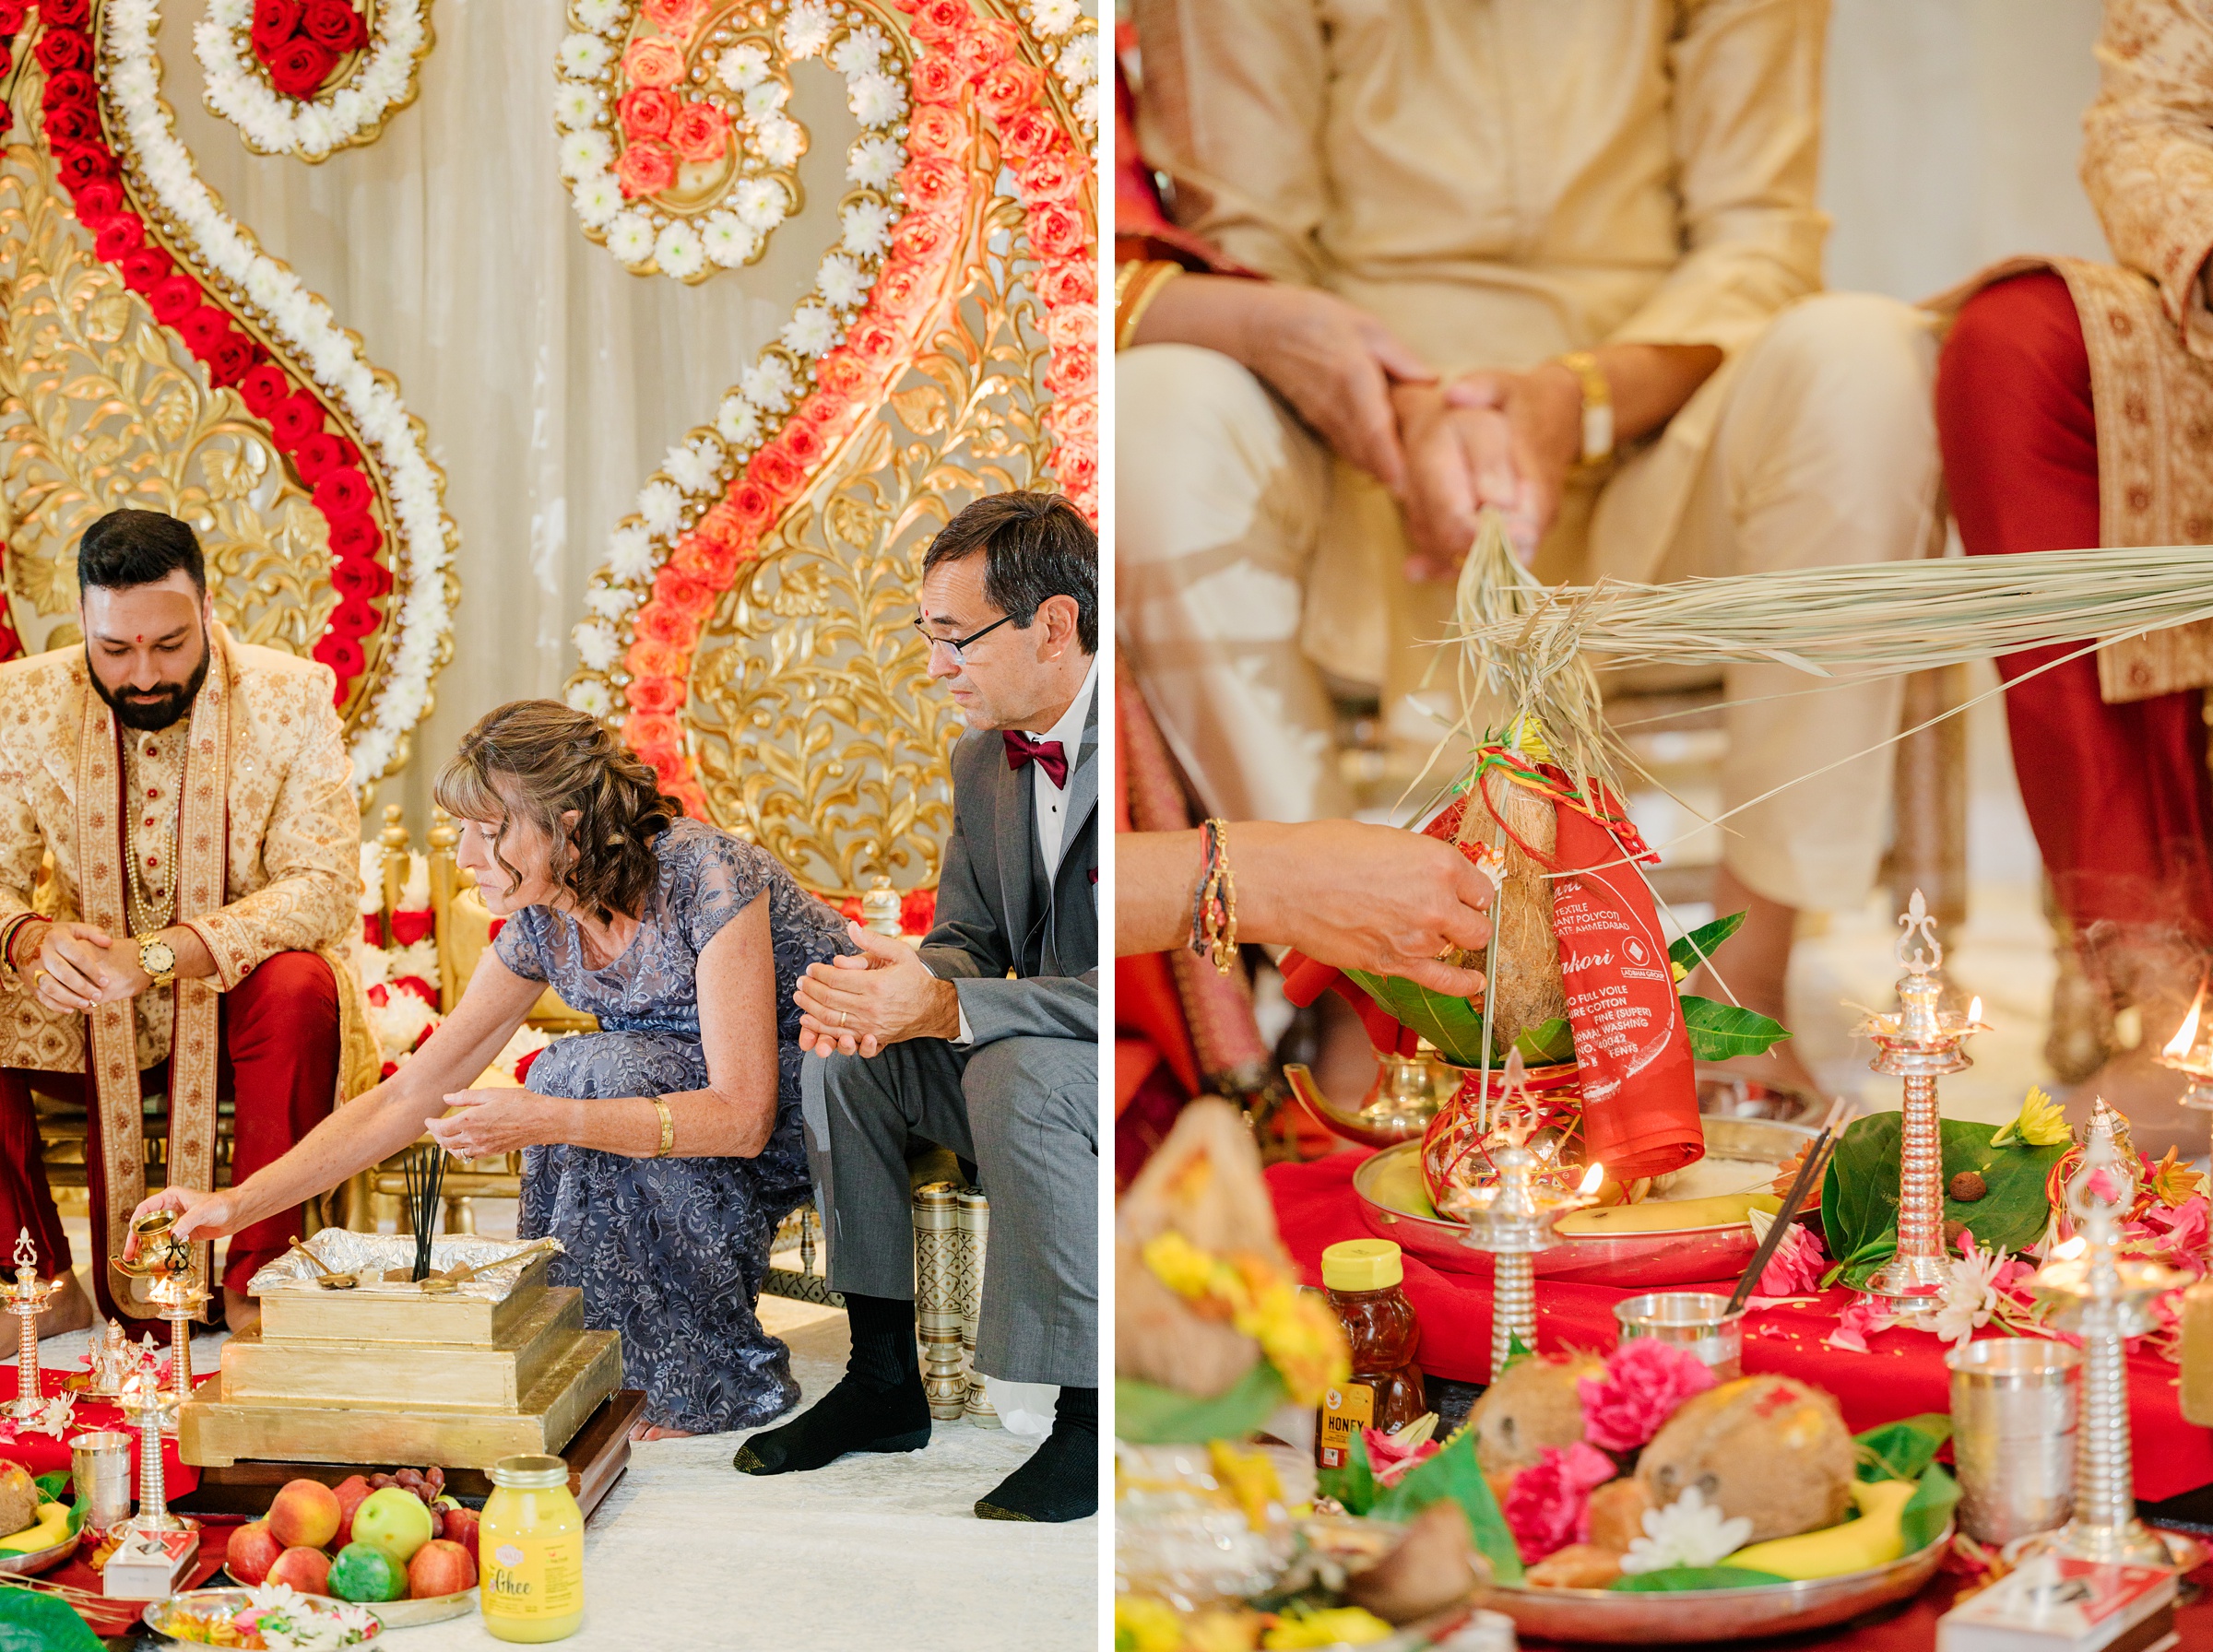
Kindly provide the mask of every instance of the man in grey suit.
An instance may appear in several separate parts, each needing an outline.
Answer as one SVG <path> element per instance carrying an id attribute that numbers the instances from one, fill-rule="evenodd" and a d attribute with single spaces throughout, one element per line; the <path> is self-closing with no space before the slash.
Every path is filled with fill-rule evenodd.
<path id="1" fill-rule="evenodd" d="M 853 1339 L 847 1374 L 808 1412 L 747 1440 L 734 1465 L 752 1474 L 813 1469 L 849 1451 L 916 1451 L 930 1438 L 915 1337 L 913 1236 L 906 1156 L 913 1139 L 935 1142 L 975 1162 L 993 1214 L 975 1364 L 988 1376 L 1060 1386 L 1053 1432 L 1035 1455 L 976 1504 L 979 1517 L 1064 1521 L 1097 1509 L 1098 1061 L 1096 534 L 1063 496 L 1017 491 L 977 500 L 942 529 L 926 554 L 917 625 L 929 643 L 929 673 L 945 683 L 971 727 L 953 754 L 954 827 L 944 854 L 934 926 L 917 951 L 852 925 L 862 955 L 811 968 L 797 990 L 810 1060 L 805 1083 L 810 1147 L 825 1221 L 831 1286 L 845 1294 Z"/>

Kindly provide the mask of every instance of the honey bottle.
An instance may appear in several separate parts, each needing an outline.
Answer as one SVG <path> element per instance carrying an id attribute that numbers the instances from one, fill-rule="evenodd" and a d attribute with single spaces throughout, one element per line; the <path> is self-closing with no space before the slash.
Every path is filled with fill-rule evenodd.
<path id="1" fill-rule="evenodd" d="M 1343 1327 L 1349 1345 L 1351 1372 L 1343 1383 L 1325 1390 L 1318 1413 L 1316 1461 L 1323 1469 L 1345 1467 L 1353 1442 L 1367 1426 L 1391 1435 L 1418 1420 L 1426 1410 L 1422 1374 L 1414 1362 L 1419 1340 L 1418 1322 L 1401 1287 L 1403 1274 L 1401 1247 L 1390 1241 L 1367 1238 L 1332 1244 L 1322 1252 L 1321 1269 L 1326 1294 Z"/>

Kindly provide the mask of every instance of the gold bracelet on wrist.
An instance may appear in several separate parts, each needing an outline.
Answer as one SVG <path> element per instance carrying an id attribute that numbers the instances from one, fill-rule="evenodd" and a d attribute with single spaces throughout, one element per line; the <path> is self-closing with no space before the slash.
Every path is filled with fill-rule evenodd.
<path id="1" fill-rule="evenodd" d="M 673 1120 L 666 1100 L 657 1096 L 650 1099 L 658 1117 L 660 1128 L 659 1144 L 652 1157 L 658 1158 L 668 1156 L 672 1150 L 674 1138 Z"/>
<path id="2" fill-rule="evenodd" d="M 1170 279 L 1183 273 L 1182 266 L 1173 262 L 1130 260 L 1118 266 L 1116 278 L 1115 349 L 1128 348 L 1144 313 Z"/>

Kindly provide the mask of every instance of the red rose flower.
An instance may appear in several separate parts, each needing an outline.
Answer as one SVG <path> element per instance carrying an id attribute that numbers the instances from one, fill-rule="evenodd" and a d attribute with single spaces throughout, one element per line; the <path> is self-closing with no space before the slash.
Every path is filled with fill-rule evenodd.
<path id="1" fill-rule="evenodd" d="M 903 317 L 913 313 L 923 302 L 929 286 L 934 284 L 933 274 L 905 259 L 895 259 L 886 264 L 870 294 L 870 311 L 884 316 Z"/>
<path id="2" fill-rule="evenodd" d="M 677 165 L 676 152 L 668 145 L 655 139 L 628 145 L 617 160 L 615 171 L 623 195 L 629 200 L 654 195 L 668 187 L 674 182 Z"/>
<path id="3" fill-rule="evenodd" d="M 703 582 L 670 564 L 665 564 L 657 575 L 653 588 L 656 598 L 682 613 L 703 621 L 712 610 L 717 595 Z"/>
<path id="4" fill-rule="evenodd" d="M 899 174 L 899 182 L 905 192 L 909 214 L 917 211 L 944 214 L 956 213 L 967 196 L 967 181 L 964 168 L 940 157 L 911 159 Z"/>
<path id="5" fill-rule="evenodd" d="M 269 56 L 266 64 L 271 84 L 280 94 L 302 100 L 312 99 L 321 88 L 335 65 L 335 57 L 328 50 L 306 39 L 293 39 Z"/>
<path id="6" fill-rule="evenodd" d="M 873 378 L 868 369 L 846 349 L 842 348 L 818 360 L 816 367 L 816 382 L 819 389 L 847 403 L 872 387 Z"/>
<path id="7" fill-rule="evenodd" d="M 241 333 L 230 331 L 199 353 L 207 365 L 211 384 L 219 387 L 232 387 L 257 361 L 259 351 L 254 341 Z"/>
<path id="8" fill-rule="evenodd" d="M 845 426 L 852 410 L 849 400 L 846 395 L 821 384 L 818 366 L 818 386 L 816 391 L 799 410 L 796 422 L 802 422 L 827 440 Z"/>
<path id="9" fill-rule="evenodd" d="M 201 303 L 175 322 L 175 327 L 189 348 L 196 353 L 202 353 L 230 329 L 230 319 L 222 310 L 210 304 Z"/>
<path id="10" fill-rule="evenodd" d="M 1004 120 L 1036 102 L 1044 83 L 1043 73 L 1035 65 L 1016 58 L 1009 58 L 995 65 L 984 75 L 976 99 L 977 104 L 996 122 Z"/>
<path id="11" fill-rule="evenodd" d="M 341 599 L 328 620 L 329 629 L 338 635 L 357 638 L 367 635 L 375 631 L 380 623 L 380 617 L 372 603 L 359 596 L 349 596 Z"/>
<path id="12" fill-rule="evenodd" d="M 320 431 L 302 440 L 293 454 L 293 462 L 302 482 L 312 489 L 324 474 L 347 464 L 346 444 L 337 434 Z"/>
<path id="13" fill-rule="evenodd" d="M 627 690 L 629 704 L 637 711 L 651 714 L 674 713 L 681 707 L 687 697 L 686 686 L 681 679 L 672 677 L 652 677 L 633 679 Z"/>
<path id="14" fill-rule="evenodd" d="M 338 57 L 360 49 L 368 41 L 367 29 L 362 18 L 347 0 L 307 0 L 300 28 L 307 39 Z"/>
<path id="15" fill-rule="evenodd" d="M 640 88 L 624 94 L 618 101 L 617 107 L 626 141 L 633 143 L 651 138 L 666 138 L 680 102 L 673 93 L 663 88 Z"/>
<path id="16" fill-rule="evenodd" d="M 1049 309 L 1069 303 L 1096 303 L 1095 274 L 1090 262 L 1080 257 L 1053 261 L 1032 277 L 1038 297 Z"/>
<path id="17" fill-rule="evenodd" d="M 340 555 L 334 558 L 331 572 L 333 585 L 342 596 L 371 599 L 383 595 L 392 586 L 390 573 L 372 556 Z"/>
<path id="18" fill-rule="evenodd" d="M 777 502 L 765 486 L 750 477 L 734 484 L 727 494 L 727 502 L 743 529 L 751 536 L 755 536 L 771 522 L 776 513 Z"/>
<path id="19" fill-rule="evenodd" d="M 243 377 L 239 387 L 242 397 L 250 412 L 257 419 L 266 419 L 278 406 L 291 391 L 290 381 L 281 369 L 270 365 L 254 369 Z"/>
<path id="20" fill-rule="evenodd" d="M 798 466 L 810 469 L 820 464 L 827 453 L 827 446 L 817 425 L 802 419 L 794 419 L 787 425 L 778 439 L 779 443 Z"/>
<path id="21" fill-rule="evenodd" d="M 89 0 L 40 0 L 40 15 L 45 24 L 54 29 L 74 29 L 87 26 L 89 16 Z"/>
<path id="22" fill-rule="evenodd" d="M 935 889 L 917 889 L 906 891 L 902 897 L 900 921 L 903 933 L 913 935 L 926 935 L 933 924 L 936 903 Z"/>
<path id="23" fill-rule="evenodd" d="M 148 248 L 127 254 L 120 263 L 125 288 L 143 296 L 174 273 L 174 262 L 166 252 L 158 248 Z"/>
<path id="24" fill-rule="evenodd" d="M 127 255 L 142 247 L 144 237 L 143 222 L 133 214 L 120 212 L 99 230 L 95 242 L 96 254 L 104 262 L 118 264 Z"/>
<path id="25" fill-rule="evenodd" d="M 634 641 L 624 655 L 625 664 L 634 678 L 681 675 L 687 670 L 688 661 L 685 651 L 672 645 L 653 642 L 647 638 Z"/>
<path id="26" fill-rule="evenodd" d="M 1013 55 L 1020 39 L 1013 25 L 1002 20 L 988 20 L 980 23 L 952 44 L 952 50 L 956 65 L 971 81 L 981 81 Z"/>
<path id="27" fill-rule="evenodd" d="M 115 176 L 114 163 L 107 152 L 89 143 L 80 142 L 65 146 L 54 146 L 57 180 L 74 195 L 89 183 Z"/>
<path id="28" fill-rule="evenodd" d="M 0 35 L 11 37 L 20 30 L 28 8 L 25 0 L 0 0 Z"/>
<path id="29" fill-rule="evenodd" d="M 726 589 L 734 578 L 740 557 L 735 549 L 695 532 L 680 542 L 670 562 L 679 569 L 717 590 Z"/>
<path id="30" fill-rule="evenodd" d="M 860 362 L 880 367 L 893 360 L 899 355 L 903 340 L 900 331 L 882 321 L 865 319 L 848 330 L 846 347 Z"/>
<path id="31" fill-rule="evenodd" d="M 622 60 L 623 74 L 634 87 L 664 88 L 675 85 L 682 78 L 685 67 L 684 53 L 669 41 L 655 38 L 643 38 L 633 41 Z"/>
<path id="32" fill-rule="evenodd" d="M 335 699 L 342 707 L 346 695 L 345 685 L 361 675 L 366 666 L 365 655 L 357 640 L 327 632 L 311 650 L 314 658 L 330 667 L 339 681 L 339 690 Z"/>
<path id="33" fill-rule="evenodd" d="M 1078 394 L 1056 397 L 1047 410 L 1047 418 L 1056 435 L 1061 442 L 1088 442 L 1095 439 L 1097 406 L 1095 393 L 1088 395 Z"/>
<path id="34" fill-rule="evenodd" d="M 916 39 L 931 43 L 956 39 L 974 18 L 966 0 L 925 0 L 915 11 L 911 31 Z"/>
<path id="35" fill-rule="evenodd" d="M 1096 486 L 1097 471 L 1096 453 L 1093 448 L 1064 445 L 1054 452 L 1051 457 L 1052 471 L 1064 490 L 1072 495 L 1088 492 Z"/>
<path id="36" fill-rule="evenodd" d="M 1098 334 L 1098 318 L 1095 307 L 1088 303 L 1063 305 L 1048 312 L 1046 327 L 1047 336 L 1056 352 L 1074 345 L 1095 346 Z"/>
<path id="37" fill-rule="evenodd" d="M 99 116 L 89 105 L 72 102 L 58 105 L 44 114 L 44 130 L 51 143 L 81 143 L 98 140 L 101 136 Z"/>
<path id="38" fill-rule="evenodd" d="M 1002 148 L 1006 159 L 1018 166 L 1048 151 L 1062 136 L 1053 119 L 1041 109 L 1032 108 L 1015 114 L 1012 119 L 1000 124 Z"/>
<path id="39" fill-rule="evenodd" d="M 86 68 L 78 66 L 52 71 L 41 96 L 41 109 L 50 113 L 58 107 L 66 106 L 93 107 L 97 99 L 97 83 Z"/>
<path id="40" fill-rule="evenodd" d="M 375 496 L 367 478 L 357 467 L 342 466 L 325 473 L 312 490 L 312 502 L 316 509 L 327 518 L 334 520 L 368 513 Z"/>
<path id="41" fill-rule="evenodd" d="M 82 32 L 50 30 L 41 36 L 34 53 L 41 66 L 51 73 L 71 70 L 90 70 L 93 53 L 89 40 Z"/>
<path id="42" fill-rule="evenodd" d="M 1063 146 L 1058 146 L 1023 164 L 1016 176 L 1024 199 L 1032 204 L 1047 201 L 1069 201 L 1077 197 L 1092 176 L 1088 161 L 1079 163 Z"/>
<path id="43" fill-rule="evenodd" d="M 96 232 L 123 208 L 123 194 L 120 182 L 112 176 L 93 179 L 74 193 L 74 202 L 78 220 Z"/>
<path id="44" fill-rule="evenodd" d="M 949 104 L 956 101 L 965 84 L 964 77 L 953 63 L 941 54 L 931 53 L 915 62 L 910 76 L 910 85 L 917 105 Z"/>
<path id="45" fill-rule="evenodd" d="M 148 303 L 157 320 L 167 325 L 175 326 L 201 304 L 202 295 L 198 284 L 189 277 L 179 275 L 161 281 L 148 295 Z"/>
<path id="46" fill-rule="evenodd" d="M 704 513 L 694 529 L 698 535 L 719 546 L 735 549 L 743 541 L 743 529 L 728 500 L 718 502 Z"/>
<path id="47" fill-rule="evenodd" d="M 303 440 L 324 429 L 324 410 L 310 392 L 302 389 L 290 395 L 274 409 L 269 417 L 273 434 L 280 450 L 290 454 Z"/>
<path id="48" fill-rule="evenodd" d="M 299 32 L 305 8 L 301 0 L 255 0 L 249 30 L 249 40 L 255 55 L 266 63 Z"/>
<path id="49" fill-rule="evenodd" d="M 903 218 L 893 232 L 893 244 L 898 253 L 913 263 L 929 265 L 951 254 L 958 231 L 957 226 L 951 218 L 932 214 L 911 212 Z"/>
<path id="50" fill-rule="evenodd" d="M 1031 249 L 1035 256 L 1046 261 L 1076 255 L 1090 247 L 1090 229 L 1081 215 L 1059 203 L 1047 203 L 1029 209 L 1026 224 Z"/>
<path id="51" fill-rule="evenodd" d="M 788 500 L 799 491 L 806 479 L 803 470 L 779 441 L 759 450 L 749 468 L 749 476 L 759 482 L 777 500 Z"/>
<path id="52" fill-rule="evenodd" d="M 372 559 L 384 543 L 381 530 L 372 514 L 360 514 L 330 522 L 328 532 L 329 546 L 334 556 L 359 560 Z M 384 585 L 389 588 L 390 573 L 379 565 Z"/>
<path id="53" fill-rule="evenodd" d="M 664 33 L 687 37 L 707 10 L 706 0 L 645 0 L 644 10 L 647 18 Z"/>
<path id="54" fill-rule="evenodd" d="M 959 159 L 965 156 L 973 139 L 964 120 L 946 104 L 940 102 L 918 106 L 910 121 L 905 146 L 912 156 Z"/>
<path id="55" fill-rule="evenodd" d="M 728 119 L 723 111 L 711 104 L 700 101 L 685 102 L 676 113 L 669 131 L 669 141 L 686 162 L 707 163 L 719 159 L 728 148 Z"/>
<path id="56" fill-rule="evenodd" d="M 657 600 L 650 600 L 640 609 L 633 622 L 634 639 L 687 654 L 697 642 L 700 629 L 698 620 Z"/>
<path id="57" fill-rule="evenodd" d="M 688 775 L 688 769 L 680 749 L 657 748 L 646 760 L 655 771 L 657 782 L 664 791 L 674 792 L 685 797 L 687 811 L 695 814 L 699 812 L 687 795 L 680 790 Z"/>

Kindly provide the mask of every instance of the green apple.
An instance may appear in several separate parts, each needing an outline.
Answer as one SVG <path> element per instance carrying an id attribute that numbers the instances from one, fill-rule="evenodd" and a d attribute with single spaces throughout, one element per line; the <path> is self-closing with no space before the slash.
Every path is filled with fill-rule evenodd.
<path id="1" fill-rule="evenodd" d="M 364 1540 L 355 1540 L 341 1550 L 330 1565 L 327 1582 L 330 1591 L 340 1599 L 356 1602 L 381 1603 L 402 1598 L 407 1592 L 408 1573 L 381 1549 Z"/>
<path id="2" fill-rule="evenodd" d="M 430 1509 L 412 1493 L 394 1485 L 373 1493 L 356 1507 L 351 1524 L 352 1548 L 366 1544 L 379 1551 L 403 1572 L 413 1554 L 432 1538 Z"/>

